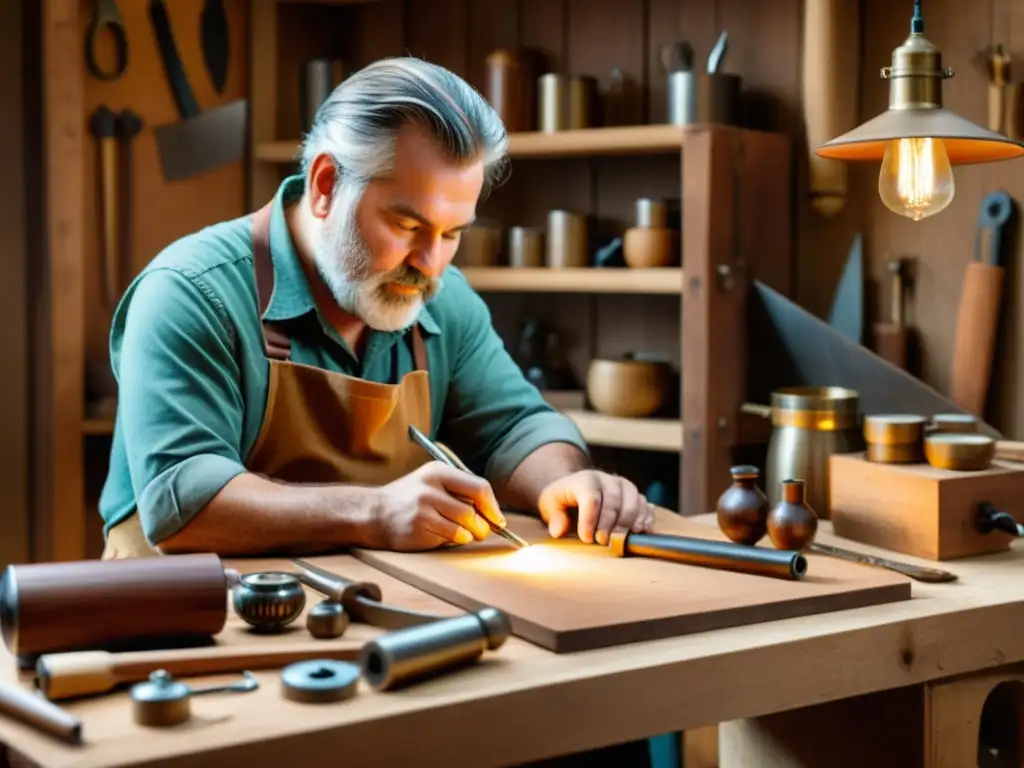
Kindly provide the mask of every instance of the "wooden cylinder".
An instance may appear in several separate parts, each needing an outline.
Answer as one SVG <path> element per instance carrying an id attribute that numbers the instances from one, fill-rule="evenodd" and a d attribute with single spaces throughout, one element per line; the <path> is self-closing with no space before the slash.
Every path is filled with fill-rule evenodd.
<path id="1" fill-rule="evenodd" d="M 1005 274 L 1003 268 L 976 261 L 967 265 L 957 320 L 953 359 L 951 399 L 964 410 L 982 419 L 988 394 Z"/>
<path id="2" fill-rule="evenodd" d="M 209 638 L 222 630 L 227 620 L 229 580 L 221 560 L 215 554 L 193 554 L 162 557 L 8 565 L 0 582 L 0 634 L 9 651 L 17 657 L 58 651 L 129 646 L 134 642 Z"/>

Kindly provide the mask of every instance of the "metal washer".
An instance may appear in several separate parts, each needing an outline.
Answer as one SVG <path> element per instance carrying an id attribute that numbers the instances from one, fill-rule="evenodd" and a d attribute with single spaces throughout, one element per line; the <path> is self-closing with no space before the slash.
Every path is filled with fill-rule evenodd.
<path id="1" fill-rule="evenodd" d="M 285 699 L 303 703 L 328 703 L 342 701 L 353 697 L 357 692 L 360 675 L 360 667 L 354 663 L 325 659 L 299 662 L 287 666 L 281 671 L 282 694 Z"/>

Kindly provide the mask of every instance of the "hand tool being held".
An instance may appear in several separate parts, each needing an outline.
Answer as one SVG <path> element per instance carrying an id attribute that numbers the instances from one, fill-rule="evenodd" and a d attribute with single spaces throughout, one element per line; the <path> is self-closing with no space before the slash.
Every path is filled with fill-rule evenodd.
<path id="1" fill-rule="evenodd" d="M 977 231 L 975 260 L 967 265 L 958 313 L 951 372 L 951 398 L 960 408 L 983 419 L 988 394 L 1000 313 L 1005 270 L 1003 260 L 1015 211 L 1014 200 L 1004 191 L 997 191 L 987 196 L 982 202 Z"/>
<path id="2" fill-rule="evenodd" d="M 419 445 L 436 460 L 468 473 L 473 474 L 469 469 L 458 457 L 445 447 L 435 443 L 414 426 L 410 425 L 409 430 L 409 439 Z M 530 544 L 516 534 L 498 525 L 484 515 L 480 514 L 486 521 L 491 531 L 500 536 L 516 548 L 525 548 Z M 470 500 L 459 497 L 467 503 L 472 504 Z"/>

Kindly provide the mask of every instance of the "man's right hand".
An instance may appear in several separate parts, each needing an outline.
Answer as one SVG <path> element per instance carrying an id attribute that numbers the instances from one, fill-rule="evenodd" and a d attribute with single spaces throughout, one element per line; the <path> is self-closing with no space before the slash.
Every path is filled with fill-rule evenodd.
<path id="1" fill-rule="evenodd" d="M 431 549 L 450 543 L 463 544 L 485 539 L 491 531 L 481 514 L 503 527 L 506 523 L 490 484 L 482 478 L 436 461 L 426 464 L 409 474 L 378 489 L 373 522 L 381 548 L 398 551 L 415 551 Z"/>

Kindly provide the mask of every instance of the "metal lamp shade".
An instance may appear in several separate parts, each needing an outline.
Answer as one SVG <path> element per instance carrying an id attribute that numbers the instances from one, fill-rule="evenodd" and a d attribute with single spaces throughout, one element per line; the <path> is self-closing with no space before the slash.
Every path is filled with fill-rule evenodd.
<path id="1" fill-rule="evenodd" d="M 963 165 L 1006 160 L 1024 156 L 1024 144 L 978 125 L 942 107 L 891 109 L 817 148 L 815 153 L 821 157 L 846 161 L 881 161 L 888 145 L 892 140 L 910 138 L 933 138 L 942 139 L 951 165 Z"/>

